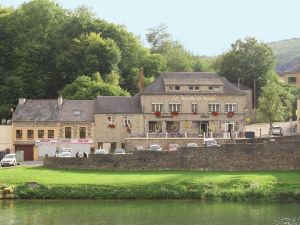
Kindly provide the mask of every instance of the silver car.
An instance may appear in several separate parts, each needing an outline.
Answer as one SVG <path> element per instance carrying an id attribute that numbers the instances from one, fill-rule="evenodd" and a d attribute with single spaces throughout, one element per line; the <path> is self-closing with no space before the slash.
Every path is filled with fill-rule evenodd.
<path id="1" fill-rule="evenodd" d="M 125 150 L 121 148 L 117 148 L 116 150 L 115 148 L 115 155 L 124 154 L 125 154 Z"/>
<path id="2" fill-rule="evenodd" d="M 154 151 L 161 151 L 162 149 L 158 144 L 154 144 L 149 146 L 149 150 Z"/>

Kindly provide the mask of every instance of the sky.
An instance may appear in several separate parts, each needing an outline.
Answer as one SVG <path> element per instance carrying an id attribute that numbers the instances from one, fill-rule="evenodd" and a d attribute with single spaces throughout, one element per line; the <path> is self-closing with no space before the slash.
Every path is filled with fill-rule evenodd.
<path id="1" fill-rule="evenodd" d="M 66 9 L 73 9 L 79 6 L 84 5 L 91 9 L 97 17 L 101 18 L 114 23 L 125 25 L 129 31 L 141 37 L 142 41 L 146 43 L 145 35 L 148 29 L 157 26 L 162 23 L 166 24 L 169 32 L 174 40 L 178 40 L 191 52 L 199 55 L 214 56 L 229 50 L 231 44 L 238 39 L 253 36 L 260 41 L 271 42 L 280 40 L 300 37 L 300 32 L 299 25 L 300 19 L 299 14 L 300 4 L 300 0 L 56 0 L 56 2 Z M 0 0 L 1 5 L 17 7 L 25 1 L 23 0 Z"/>

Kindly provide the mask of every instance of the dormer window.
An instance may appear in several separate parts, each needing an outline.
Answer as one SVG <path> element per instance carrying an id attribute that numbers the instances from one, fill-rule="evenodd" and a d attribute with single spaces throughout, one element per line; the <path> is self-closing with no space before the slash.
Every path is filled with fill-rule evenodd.
<path id="1" fill-rule="evenodd" d="M 81 115 L 81 111 L 79 110 L 74 110 L 73 113 L 74 116 L 80 116 Z"/>
<path id="2" fill-rule="evenodd" d="M 175 90 L 180 90 L 180 86 L 175 86 Z"/>

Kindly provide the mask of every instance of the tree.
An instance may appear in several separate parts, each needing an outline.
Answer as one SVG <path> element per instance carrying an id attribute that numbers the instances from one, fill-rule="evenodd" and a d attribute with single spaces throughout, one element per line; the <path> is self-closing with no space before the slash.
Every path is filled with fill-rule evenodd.
<path id="1" fill-rule="evenodd" d="M 112 83 L 105 83 L 101 78 L 99 73 L 97 73 L 92 76 L 79 76 L 75 79 L 73 83 L 66 85 L 62 91 L 60 91 L 60 93 L 64 98 L 71 99 L 94 99 L 98 96 L 100 95 L 107 96 L 125 96 L 129 95 L 127 91 L 122 90 L 120 86 L 112 81 Z"/>
<path id="2" fill-rule="evenodd" d="M 271 79 L 270 79 L 264 87 L 262 88 L 262 92 L 260 98 L 259 96 L 257 112 L 258 112 L 258 117 L 264 122 L 270 123 L 269 124 L 271 129 L 275 121 L 281 121 L 287 118 L 291 115 L 291 111 L 293 98 L 292 94 L 275 81 Z"/>
<path id="3" fill-rule="evenodd" d="M 268 45 L 263 43 L 259 43 L 255 38 L 249 37 L 244 40 L 238 40 L 231 46 L 231 50 L 223 55 L 220 63 L 218 71 L 222 76 L 226 77 L 229 81 L 237 83 L 239 78 L 241 83 L 250 87 L 253 89 L 254 87 L 254 81 L 256 85 L 256 98 L 257 100 L 261 93 L 261 88 L 266 85 L 268 78 L 268 74 L 274 70 L 275 60 L 271 49 Z"/>
<path id="4" fill-rule="evenodd" d="M 152 51 L 154 52 L 160 49 L 166 42 L 170 42 L 170 39 L 171 35 L 167 32 L 167 28 L 166 24 L 162 24 L 164 23 L 160 24 L 157 27 L 149 28 L 147 33 L 146 36 L 148 42 L 151 46 Z"/>

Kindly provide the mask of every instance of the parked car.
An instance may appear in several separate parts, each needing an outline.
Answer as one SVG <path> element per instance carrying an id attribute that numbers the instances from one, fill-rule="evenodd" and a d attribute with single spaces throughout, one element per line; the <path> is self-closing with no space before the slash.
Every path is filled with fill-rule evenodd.
<path id="1" fill-rule="evenodd" d="M 67 158 L 72 157 L 72 156 L 71 152 L 67 151 L 63 151 L 61 152 L 56 156 L 62 158 Z"/>
<path id="2" fill-rule="evenodd" d="M 60 155 L 64 152 L 70 153 L 71 155 L 71 149 L 69 148 L 59 148 L 58 150 L 57 148 L 55 155 L 56 157 L 60 157 Z"/>
<path id="3" fill-rule="evenodd" d="M 8 154 L 4 156 L 0 163 L 1 165 L 1 167 L 8 166 L 16 166 L 18 164 L 16 158 L 16 154 Z"/>
<path id="4" fill-rule="evenodd" d="M 149 146 L 149 150 L 154 151 L 160 151 L 163 149 L 157 144 L 153 144 Z"/>
<path id="5" fill-rule="evenodd" d="M 187 143 L 187 146 L 185 147 L 198 147 L 198 144 L 194 143 Z"/>
<path id="6" fill-rule="evenodd" d="M 169 144 L 168 146 L 168 150 L 171 151 L 177 151 L 179 147 L 180 148 L 181 147 L 177 144 Z"/>
<path id="7" fill-rule="evenodd" d="M 220 146 L 215 139 L 211 138 L 206 138 L 208 139 L 204 139 L 203 145 L 206 147 L 220 147 Z"/>
<path id="8" fill-rule="evenodd" d="M 125 150 L 121 148 L 117 148 L 116 150 L 115 148 L 115 154 L 117 155 L 121 154 L 125 154 Z"/>
<path id="9" fill-rule="evenodd" d="M 95 150 L 94 154 L 109 154 L 107 153 L 109 152 L 104 149 L 98 149 L 96 150 Z"/>
<path id="10" fill-rule="evenodd" d="M 142 146 L 136 146 L 133 148 L 137 151 L 145 150 L 144 149 L 144 147 Z"/>
<path id="11" fill-rule="evenodd" d="M 281 136 L 283 136 L 283 131 L 282 127 L 278 126 L 273 126 L 270 131 L 270 135 Z"/>

